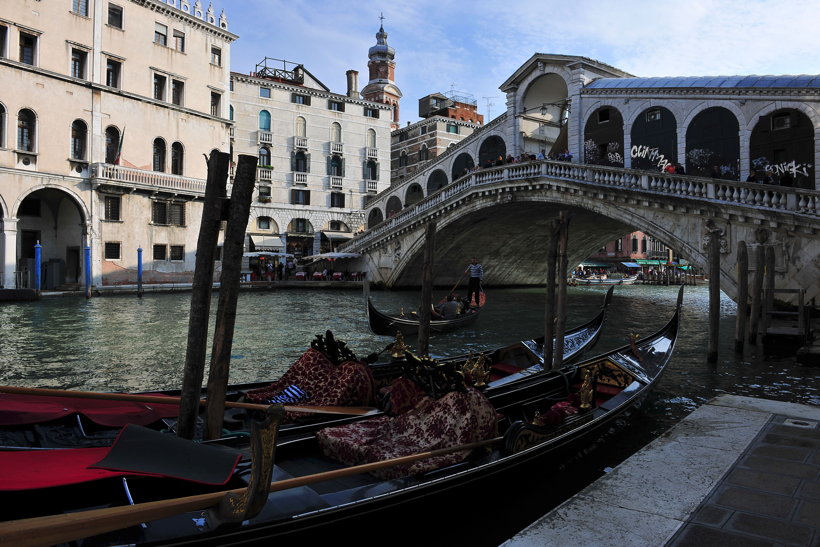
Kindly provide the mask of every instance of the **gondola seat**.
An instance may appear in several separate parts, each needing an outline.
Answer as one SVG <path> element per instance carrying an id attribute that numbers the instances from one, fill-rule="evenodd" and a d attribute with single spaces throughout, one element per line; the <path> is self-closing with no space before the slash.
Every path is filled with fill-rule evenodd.
<path id="1" fill-rule="evenodd" d="M 395 417 L 383 416 L 321 430 L 315 435 L 323 452 L 328 457 L 348 465 L 357 465 L 485 440 L 497 434 L 497 415 L 495 409 L 482 393 L 470 387 L 466 392 L 452 391 L 435 400 L 427 396 L 412 410 Z M 469 451 L 462 451 L 373 471 L 373 475 L 383 479 L 390 479 L 423 473 L 462 461 L 469 455 Z"/>
<path id="2" fill-rule="evenodd" d="M 305 398 L 295 402 L 299 404 L 321 406 L 346 406 L 369 405 L 374 400 L 375 382 L 369 367 L 365 363 L 357 361 L 343 361 L 338 366 L 333 364 L 327 356 L 313 348 L 309 348 L 288 370 L 280 379 L 263 388 L 248 391 L 245 396 L 250 402 L 266 404 L 283 395 L 288 388 L 295 386 L 306 394 Z M 284 418 L 287 423 L 305 415 L 304 413 L 288 412 Z"/>

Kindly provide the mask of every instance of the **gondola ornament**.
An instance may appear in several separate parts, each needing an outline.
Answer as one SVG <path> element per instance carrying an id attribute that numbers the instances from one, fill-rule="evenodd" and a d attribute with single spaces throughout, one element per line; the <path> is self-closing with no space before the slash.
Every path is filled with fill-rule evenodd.
<path id="1" fill-rule="evenodd" d="M 479 353 L 476 357 L 471 351 L 467 359 L 460 369 L 464 377 L 466 382 L 479 389 L 486 387 L 488 381 L 490 377 L 490 369 L 489 365 L 486 361 L 486 357 L 483 353 Z"/>
<path id="2" fill-rule="evenodd" d="M 598 373 L 599 367 L 597 364 L 589 367 L 585 367 L 583 371 L 583 379 L 579 390 L 580 408 L 583 412 L 591 409 L 594 395 L 594 384 Z"/>
<path id="3" fill-rule="evenodd" d="M 392 347 L 391 357 L 395 359 L 403 359 L 406 352 L 409 348 L 405 342 L 403 334 L 399 331 L 397 331 L 395 341 Z"/>

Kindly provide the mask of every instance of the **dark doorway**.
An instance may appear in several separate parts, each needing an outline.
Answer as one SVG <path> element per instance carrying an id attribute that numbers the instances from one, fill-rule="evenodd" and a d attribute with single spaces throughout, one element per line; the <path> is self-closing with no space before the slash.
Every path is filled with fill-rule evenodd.
<path id="1" fill-rule="evenodd" d="M 621 113 L 616 108 L 605 106 L 595 110 L 587 120 L 584 131 L 584 162 L 588 164 L 624 167 L 623 133 L 623 119 Z"/>
<path id="2" fill-rule="evenodd" d="M 69 283 L 78 283 L 80 279 L 81 268 L 80 267 L 80 247 L 70 247 L 67 249 L 66 260 L 66 281 Z"/>

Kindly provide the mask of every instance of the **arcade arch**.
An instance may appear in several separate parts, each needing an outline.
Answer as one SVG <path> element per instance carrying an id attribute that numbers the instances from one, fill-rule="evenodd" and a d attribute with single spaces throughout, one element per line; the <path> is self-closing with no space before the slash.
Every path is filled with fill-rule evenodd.
<path id="1" fill-rule="evenodd" d="M 479 165 L 486 167 L 488 162 L 495 163 L 500 158 L 506 158 L 507 150 L 505 141 L 498 135 L 491 135 L 482 142 L 479 148 Z"/>
<path id="2" fill-rule="evenodd" d="M 427 196 L 437 191 L 447 185 L 449 181 L 448 181 L 446 173 L 441 169 L 437 169 L 432 172 L 428 178 L 427 187 Z"/>
<path id="3" fill-rule="evenodd" d="M 451 180 L 455 181 L 459 178 L 467 174 L 474 168 L 475 164 L 472 157 L 469 153 L 464 152 L 458 155 L 452 163 L 451 176 Z"/>
<path id="4" fill-rule="evenodd" d="M 584 146 L 583 155 L 585 163 L 599 165 L 624 167 L 623 117 L 618 109 L 608 104 L 595 109 L 586 120 L 584 131 Z"/>
<path id="5" fill-rule="evenodd" d="M 420 201 L 424 198 L 424 193 L 422 188 L 419 183 L 414 183 L 409 185 L 405 194 L 405 207 L 409 207 Z"/>
<path id="6" fill-rule="evenodd" d="M 737 180 L 739 176 L 740 146 L 739 133 L 739 123 L 737 117 L 727 108 L 715 106 L 707 108 L 698 113 L 687 127 L 686 138 L 686 172 L 691 175 Z"/>
<path id="7" fill-rule="evenodd" d="M 667 164 L 678 164 L 677 147 L 677 122 L 673 113 L 668 109 L 664 107 L 653 106 L 642 111 L 633 121 L 631 129 L 631 167 L 637 169 L 654 170 L 663 169 Z"/>

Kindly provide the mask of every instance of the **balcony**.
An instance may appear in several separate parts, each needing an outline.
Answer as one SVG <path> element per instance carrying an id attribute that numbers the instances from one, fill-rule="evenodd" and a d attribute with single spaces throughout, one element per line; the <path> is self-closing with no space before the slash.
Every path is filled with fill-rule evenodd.
<path id="1" fill-rule="evenodd" d="M 231 126 L 229 129 L 229 137 L 232 139 L 236 138 L 235 137 L 235 126 Z"/>
<path id="2" fill-rule="evenodd" d="M 295 148 L 306 149 L 308 148 L 308 141 L 307 137 L 300 137 L 296 136 L 295 138 L 294 136 L 294 146 Z"/>
<path id="3" fill-rule="evenodd" d="M 331 154 L 334 154 L 343 155 L 343 151 L 344 147 L 343 143 L 334 142 L 330 142 L 330 150 Z"/>
<path id="4" fill-rule="evenodd" d="M 335 176 L 331 176 L 330 179 L 330 188 L 333 189 L 342 189 L 343 187 L 343 177 Z"/>
<path id="5" fill-rule="evenodd" d="M 298 185 L 306 186 L 308 182 L 308 174 L 301 172 L 293 172 L 293 184 Z"/>
<path id="6" fill-rule="evenodd" d="M 378 159 L 378 149 L 376 148 L 367 147 L 366 150 L 366 155 L 367 159 Z"/>
<path id="7" fill-rule="evenodd" d="M 110 164 L 94 163 L 92 167 L 92 184 L 95 188 L 102 184 L 124 187 L 129 189 L 160 190 L 199 196 L 205 195 L 206 180 L 191 178 L 159 172 L 131 168 Z"/>
<path id="8" fill-rule="evenodd" d="M 258 143 L 263 144 L 272 144 L 273 137 L 271 132 L 269 131 L 257 130 L 257 137 Z"/>
<path id="9" fill-rule="evenodd" d="M 365 180 L 366 191 L 369 193 L 373 193 L 374 194 L 378 193 L 378 181 L 374 180 Z"/>
<path id="10" fill-rule="evenodd" d="M 257 167 L 257 180 L 260 182 L 265 182 L 269 183 L 272 181 L 272 177 L 273 169 L 270 167 Z"/>

